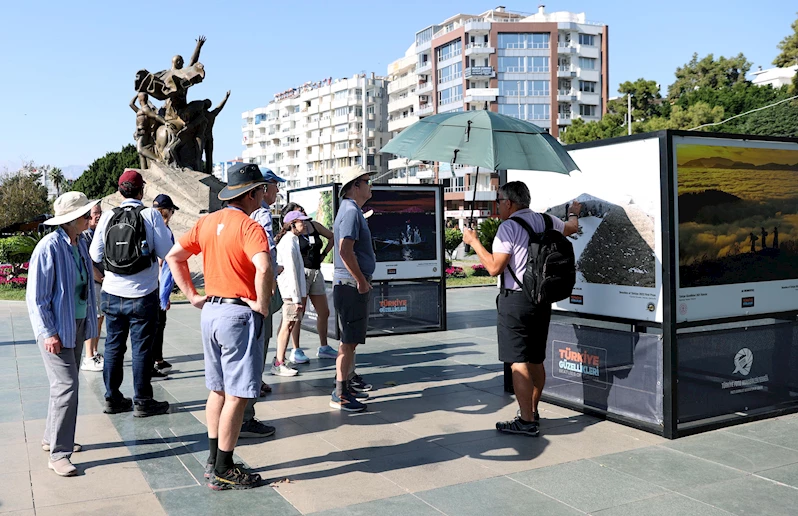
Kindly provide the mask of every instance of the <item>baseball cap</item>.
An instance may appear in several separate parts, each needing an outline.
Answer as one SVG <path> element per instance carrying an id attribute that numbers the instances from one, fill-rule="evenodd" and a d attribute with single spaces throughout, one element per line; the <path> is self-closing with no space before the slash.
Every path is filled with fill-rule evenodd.
<path id="1" fill-rule="evenodd" d="M 283 223 L 289 223 L 298 220 L 310 220 L 310 217 L 298 210 L 294 210 L 285 215 L 284 220 L 283 218 Z"/>
<path id="2" fill-rule="evenodd" d="M 179 207 L 175 206 L 170 196 L 165 194 L 160 194 L 153 200 L 153 208 L 161 208 L 168 209 L 179 210 Z"/>
<path id="3" fill-rule="evenodd" d="M 119 178 L 118 185 L 121 186 L 126 182 L 131 184 L 135 188 L 141 188 L 146 183 L 143 178 L 141 174 L 137 171 L 133 169 L 125 169 L 123 173 Z"/>
<path id="4" fill-rule="evenodd" d="M 260 169 L 264 179 L 266 182 L 275 183 L 285 182 L 286 180 L 278 176 L 270 169 L 264 167 Z"/>

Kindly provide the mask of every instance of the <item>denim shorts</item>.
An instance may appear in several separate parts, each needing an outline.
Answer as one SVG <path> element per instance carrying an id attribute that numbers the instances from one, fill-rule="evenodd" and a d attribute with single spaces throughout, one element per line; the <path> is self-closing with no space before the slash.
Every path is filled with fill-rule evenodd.
<path id="1" fill-rule="evenodd" d="M 214 391 L 223 391 L 228 394 L 242 398 L 255 398 L 259 395 L 264 361 L 264 319 L 262 315 L 252 311 L 249 307 L 231 304 L 206 303 L 202 308 L 201 323 L 205 368 L 206 387 Z"/>

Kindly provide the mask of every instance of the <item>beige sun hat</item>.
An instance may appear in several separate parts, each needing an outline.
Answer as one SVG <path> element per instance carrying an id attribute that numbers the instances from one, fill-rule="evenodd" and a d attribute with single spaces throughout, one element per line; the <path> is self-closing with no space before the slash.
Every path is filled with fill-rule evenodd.
<path id="1" fill-rule="evenodd" d="M 64 193 L 55 200 L 54 205 L 55 216 L 43 222 L 43 224 L 54 226 L 64 224 L 72 221 L 88 213 L 100 200 L 91 201 L 81 192 L 73 192 Z"/>
<path id="2" fill-rule="evenodd" d="M 347 189 L 347 186 L 354 181 L 366 174 L 372 175 L 376 172 L 370 172 L 359 165 L 339 169 L 340 181 L 342 186 L 339 194 L 341 197 Z"/>

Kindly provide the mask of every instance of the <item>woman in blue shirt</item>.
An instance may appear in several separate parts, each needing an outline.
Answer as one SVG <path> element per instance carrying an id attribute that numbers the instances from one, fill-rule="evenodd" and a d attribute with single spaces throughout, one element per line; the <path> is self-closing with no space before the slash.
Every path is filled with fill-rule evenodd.
<path id="1" fill-rule="evenodd" d="M 50 397 L 42 446 L 44 450 L 50 452 L 48 467 L 61 476 L 74 476 L 77 472 L 70 459 L 73 451 L 80 451 L 80 446 L 74 442 L 78 405 L 78 378 L 84 340 L 98 336 L 95 290 L 91 288 L 92 266 L 85 239 L 79 237 L 88 227 L 91 208 L 100 201 L 89 201 L 82 192 L 69 192 L 60 196 L 54 203 L 55 216 L 43 223 L 59 228 L 42 238 L 35 248 L 30 261 L 26 301 L 32 326 L 42 355 L 50 386 Z"/>

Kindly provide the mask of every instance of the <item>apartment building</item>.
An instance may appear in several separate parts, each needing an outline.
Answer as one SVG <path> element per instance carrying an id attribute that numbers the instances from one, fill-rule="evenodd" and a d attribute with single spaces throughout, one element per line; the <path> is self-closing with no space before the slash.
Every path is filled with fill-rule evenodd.
<path id="1" fill-rule="evenodd" d="M 301 85 L 276 94 L 269 105 L 242 113 L 242 143 L 245 147 L 242 156 L 244 161 L 267 167 L 286 180 L 284 187 L 290 189 L 329 183 L 337 181 L 339 168 L 360 164 L 379 175 L 387 172 L 387 160 L 377 152 L 389 139 L 387 124 L 387 78 L 361 74 L 342 79 L 326 79 Z"/>
<path id="2" fill-rule="evenodd" d="M 437 113 L 484 109 L 530 121 L 557 136 L 567 129 L 573 119 L 599 120 L 606 111 L 608 96 L 608 26 L 587 21 L 584 13 L 557 12 L 547 13 L 541 4 L 535 14 L 512 12 L 501 6 L 478 15 L 458 14 L 440 23 L 421 29 L 404 57 L 391 64 L 387 70 L 392 80 L 389 90 L 388 127 L 393 137 L 415 120 Z M 388 161 L 391 182 L 434 182 L 445 184 L 446 217 L 464 220 L 470 213 L 470 202 L 475 196 L 480 217 L 494 215 L 498 176 L 487 170 L 480 170 L 476 193 L 473 188 L 477 170 L 473 167 L 441 164 L 436 167 L 397 158 Z"/>
<path id="3" fill-rule="evenodd" d="M 243 162 L 243 157 L 237 157 L 232 160 L 214 163 L 213 168 L 212 174 L 218 179 L 222 182 L 227 183 L 228 181 L 228 177 L 227 173 L 228 169 L 234 165 L 234 164 Z"/>

